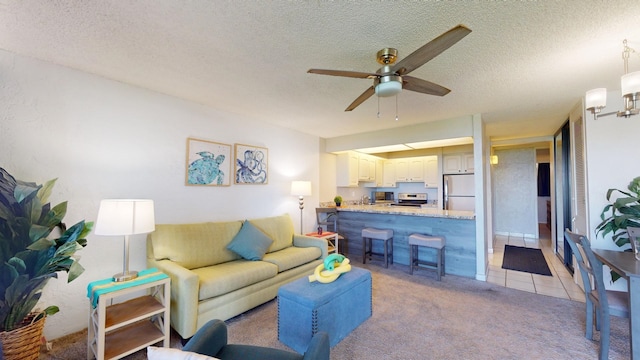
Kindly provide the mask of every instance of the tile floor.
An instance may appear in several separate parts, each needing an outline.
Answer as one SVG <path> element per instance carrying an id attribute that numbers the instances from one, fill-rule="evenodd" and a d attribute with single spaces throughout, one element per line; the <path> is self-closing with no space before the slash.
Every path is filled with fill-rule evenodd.
<path id="1" fill-rule="evenodd" d="M 585 295 L 581 288 L 574 282 L 570 273 L 564 266 L 561 261 L 553 252 L 551 245 L 550 233 L 546 225 L 540 225 L 540 239 L 532 239 L 514 236 L 505 236 L 495 235 L 494 253 L 489 255 L 489 269 L 487 281 L 499 285 L 539 294 L 585 302 Z M 510 270 L 501 269 L 504 250 L 506 244 L 517 246 L 523 246 L 531 248 L 540 248 L 546 259 L 553 276 L 552 277 Z"/>

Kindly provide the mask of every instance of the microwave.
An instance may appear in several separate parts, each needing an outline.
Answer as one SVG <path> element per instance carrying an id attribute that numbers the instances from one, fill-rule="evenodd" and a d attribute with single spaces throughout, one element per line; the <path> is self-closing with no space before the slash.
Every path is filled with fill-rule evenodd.
<path id="1" fill-rule="evenodd" d="M 381 192 L 375 191 L 371 193 L 371 201 L 374 203 L 378 203 L 393 202 L 394 200 L 394 192 Z"/>

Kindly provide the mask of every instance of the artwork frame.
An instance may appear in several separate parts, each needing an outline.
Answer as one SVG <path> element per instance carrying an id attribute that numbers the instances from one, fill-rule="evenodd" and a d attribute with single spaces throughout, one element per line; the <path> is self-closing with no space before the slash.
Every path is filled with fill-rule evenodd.
<path id="1" fill-rule="evenodd" d="M 268 184 L 268 162 L 268 148 L 264 147 L 235 143 L 234 172 L 234 184 L 245 185 L 264 185 Z"/>
<path id="2" fill-rule="evenodd" d="M 190 186 L 230 186 L 233 175 L 231 164 L 233 160 L 232 155 L 232 145 L 212 141 L 193 138 L 187 138 L 186 166 L 185 171 L 185 185 Z"/>

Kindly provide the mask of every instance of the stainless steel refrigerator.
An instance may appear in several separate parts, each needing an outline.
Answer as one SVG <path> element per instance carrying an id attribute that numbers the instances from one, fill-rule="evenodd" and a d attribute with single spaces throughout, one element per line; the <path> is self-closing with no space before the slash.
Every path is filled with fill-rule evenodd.
<path id="1" fill-rule="evenodd" d="M 444 175 L 443 180 L 443 190 L 444 210 L 460 210 L 475 211 L 475 199 L 474 174 L 457 174 L 453 175 Z"/>

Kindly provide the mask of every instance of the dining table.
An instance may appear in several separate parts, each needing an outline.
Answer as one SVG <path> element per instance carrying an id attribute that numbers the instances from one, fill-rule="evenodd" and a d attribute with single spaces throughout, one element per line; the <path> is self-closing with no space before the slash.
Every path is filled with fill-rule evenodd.
<path id="1" fill-rule="evenodd" d="M 597 249 L 593 249 L 595 255 L 601 262 L 609 267 L 614 271 L 627 280 L 628 288 L 630 312 L 629 316 L 630 334 L 631 358 L 636 360 L 640 360 L 640 261 L 636 260 L 635 256 L 633 252 L 627 252 L 603 249 Z"/>

